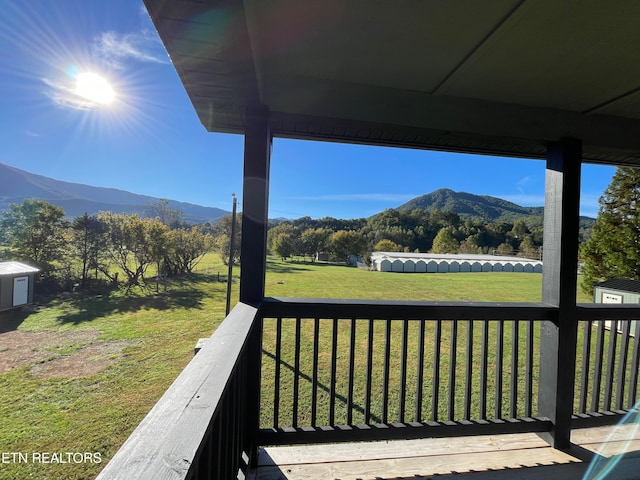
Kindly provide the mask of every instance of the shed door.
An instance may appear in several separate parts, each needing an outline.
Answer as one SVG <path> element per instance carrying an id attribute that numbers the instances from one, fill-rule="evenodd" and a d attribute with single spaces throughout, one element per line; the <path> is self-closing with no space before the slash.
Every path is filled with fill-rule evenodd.
<path id="1" fill-rule="evenodd" d="M 23 305 L 28 303 L 28 294 L 29 288 L 28 275 L 23 277 L 15 277 L 13 284 L 13 306 Z"/>

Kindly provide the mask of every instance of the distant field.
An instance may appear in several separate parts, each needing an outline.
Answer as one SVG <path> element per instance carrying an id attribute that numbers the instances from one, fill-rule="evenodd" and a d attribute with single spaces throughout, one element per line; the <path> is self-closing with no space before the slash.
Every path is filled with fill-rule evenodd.
<path id="1" fill-rule="evenodd" d="M 154 284 L 147 291 L 135 288 L 128 292 L 107 292 L 47 300 L 34 310 L 0 314 L 0 452 L 32 453 L 47 452 L 100 452 L 102 464 L 81 463 L 53 464 L 14 462 L 0 465 L 0 479 L 32 478 L 47 479 L 89 479 L 95 476 L 193 356 L 193 348 L 198 338 L 209 336 L 224 317 L 226 284 L 217 281 L 219 272 L 223 280 L 228 270 L 215 255 L 205 258 L 194 275 L 168 281 L 167 291 L 156 293 Z M 269 259 L 266 292 L 268 296 L 445 300 L 540 301 L 541 275 L 504 273 L 402 274 L 371 272 L 336 265 L 287 262 Z M 235 267 L 234 278 L 240 273 Z M 581 296 L 579 301 L 591 301 Z"/>
<path id="2" fill-rule="evenodd" d="M 542 282 L 542 274 L 495 272 L 416 274 L 366 271 L 350 267 L 322 263 L 318 264 L 287 262 L 272 259 L 268 262 L 266 296 L 350 298 L 365 298 L 409 300 L 487 301 L 526 302 L 541 302 Z M 578 302 L 592 302 L 591 298 L 578 289 L 577 296 Z"/>

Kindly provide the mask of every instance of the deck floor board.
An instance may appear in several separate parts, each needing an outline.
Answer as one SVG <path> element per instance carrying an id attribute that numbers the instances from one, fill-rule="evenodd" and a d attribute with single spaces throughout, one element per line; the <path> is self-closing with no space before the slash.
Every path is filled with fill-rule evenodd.
<path id="1" fill-rule="evenodd" d="M 258 466 L 249 477 L 254 480 L 342 480 L 442 479 L 454 475 L 456 480 L 513 479 L 526 480 L 542 478 L 582 479 L 594 457 L 600 462 L 610 462 L 611 458 L 621 458 L 607 478 L 624 479 L 640 479 L 640 429 L 638 425 L 626 425 L 621 427 L 603 427 L 574 430 L 572 437 L 573 446 L 568 452 L 552 449 L 535 433 L 497 435 L 398 441 L 387 441 L 341 444 L 267 447 L 260 450 Z M 625 451 L 625 456 L 615 457 Z"/>

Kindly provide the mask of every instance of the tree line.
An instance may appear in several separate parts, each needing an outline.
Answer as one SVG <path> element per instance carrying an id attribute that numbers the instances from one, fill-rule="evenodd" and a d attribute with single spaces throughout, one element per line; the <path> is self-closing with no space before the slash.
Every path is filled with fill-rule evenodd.
<path id="1" fill-rule="evenodd" d="M 101 279 L 116 283 L 120 280 L 128 286 L 139 285 L 148 274 L 178 275 L 191 272 L 205 254 L 217 250 L 226 264 L 230 256 L 231 216 L 222 217 L 217 223 L 192 226 L 183 221 L 181 211 L 170 209 L 166 200 L 150 204 L 144 217 L 133 214 L 102 212 L 96 215 L 85 214 L 68 220 L 63 209 L 42 200 L 26 199 L 22 204 L 11 204 L 9 210 L 0 213 L 0 252 L 3 258 L 21 259 L 41 269 L 41 283 L 48 283 L 51 287 L 65 288 L 77 284 L 83 288 Z M 346 261 L 350 254 L 365 256 L 372 251 L 403 251 L 410 252 L 519 254 L 537 259 L 542 240 L 541 228 L 530 229 L 522 220 L 514 223 L 486 223 L 476 220 L 463 220 L 455 213 L 423 210 L 401 211 L 390 209 L 372 217 L 346 220 L 328 217 L 317 219 L 306 217 L 272 223 L 268 231 L 268 251 L 285 259 L 297 256 L 313 260 L 319 257 L 335 261 Z M 233 261 L 240 261 L 241 213 L 236 219 Z"/>
<path id="2" fill-rule="evenodd" d="M 11 204 L 8 210 L 0 213 L 0 244 L 2 257 L 25 261 L 40 269 L 40 282 L 46 289 L 66 289 L 76 284 L 84 288 L 91 283 L 106 279 L 117 284 L 119 274 L 124 274 L 123 282 L 128 286 L 139 285 L 150 270 L 155 274 L 177 275 L 191 272 L 205 254 L 215 247 L 214 235 L 199 226 L 186 226 L 180 219 L 180 213 L 168 208 L 165 200 L 149 206 L 149 218 L 109 212 L 101 212 L 97 215 L 84 214 L 68 221 L 63 209 L 42 200 L 26 199 L 22 204 Z"/>
<path id="3" fill-rule="evenodd" d="M 169 208 L 165 199 L 150 205 L 145 216 L 101 212 L 97 215 L 86 214 L 67 221 L 63 209 L 41 200 L 26 199 L 22 204 L 11 204 L 9 210 L 0 213 L 0 258 L 23 260 L 41 269 L 41 280 L 65 288 L 77 283 L 84 287 L 101 276 L 115 283 L 117 273 L 123 272 L 128 286 L 140 284 L 149 271 L 170 275 L 189 273 L 208 252 L 217 251 L 225 261 L 240 261 L 241 213 L 236 218 L 234 253 L 230 252 L 231 216 L 222 217 L 215 224 L 189 225 L 182 220 L 181 212 Z M 324 254 L 326 259 L 344 262 L 351 254 L 364 256 L 373 251 L 499 254 L 541 259 L 543 228 L 538 225 L 529 225 L 523 220 L 490 223 L 475 219 L 463 219 L 456 213 L 422 209 L 406 210 L 389 209 L 371 217 L 346 220 L 327 217 L 315 220 L 310 217 L 271 222 L 267 237 L 268 252 L 286 259 L 295 256 L 313 260 Z M 616 277 L 640 280 L 640 169 L 620 166 L 600 200 L 600 209 L 594 227 L 580 230 L 583 291 L 591 292 L 596 282 Z"/>
<path id="4" fill-rule="evenodd" d="M 540 257 L 543 236 L 542 227 L 530 227 L 522 219 L 513 223 L 501 222 L 492 223 L 471 219 L 464 220 L 456 213 L 433 210 L 416 209 L 409 211 L 389 209 L 367 219 L 339 220 L 329 217 L 315 220 L 308 217 L 274 223 L 268 231 L 268 249 L 282 258 L 297 256 L 313 258 L 319 252 L 326 252 L 331 260 L 344 261 L 349 254 L 366 256 L 367 252 L 380 251 L 450 253 L 463 253 L 517 255 L 536 259 Z"/>

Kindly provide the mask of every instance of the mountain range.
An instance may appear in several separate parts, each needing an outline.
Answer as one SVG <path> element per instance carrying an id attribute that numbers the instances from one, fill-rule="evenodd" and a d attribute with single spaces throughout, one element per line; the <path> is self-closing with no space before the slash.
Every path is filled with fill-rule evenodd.
<path id="1" fill-rule="evenodd" d="M 144 215 L 150 204 L 158 202 L 160 198 L 136 194 L 117 189 L 92 186 L 61 181 L 35 174 L 30 173 L 20 169 L 0 163 L 0 210 L 7 210 L 12 203 L 22 203 L 26 198 L 30 198 L 43 200 L 62 208 L 68 217 L 72 218 L 87 213 L 94 215 L 101 211 L 111 211 L 115 213 L 122 213 Z M 196 205 L 172 200 L 168 200 L 168 208 L 181 211 L 183 220 L 193 224 L 209 222 L 213 223 L 223 216 L 232 213 L 221 209 Z"/>
<path id="2" fill-rule="evenodd" d="M 27 198 L 41 199 L 62 208 L 70 218 L 87 213 L 94 215 L 101 211 L 111 211 L 115 213 L 137 214 L 144 216 L 150 204 L 159 202 L 160 198 L 136 194 L 117 189 L 92 186 L 61 181 L 32 173 L 0 163 L 0 210 L 7 210 L 12 203 L 21 203 Z M 505 222 L 512 223 L 521 219 L 530 227 L 542 226 L 544 207 L 524 207 L 497 197 L 460 192 L 443 188 L 415 198 L 399 206 L 397 210 L 425 209 L 457 213 L 463 219 L 473 218 L 488 222 Z M 209 222 L 213 223 L 230 212 L 217 208 L 207 207 L 168 199 L 168 207 L 182 212 L 183 221 L 193 224 Z M 589 228 L 596 219 L 581 216 L 581 226 Z"/>

